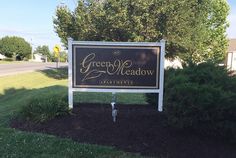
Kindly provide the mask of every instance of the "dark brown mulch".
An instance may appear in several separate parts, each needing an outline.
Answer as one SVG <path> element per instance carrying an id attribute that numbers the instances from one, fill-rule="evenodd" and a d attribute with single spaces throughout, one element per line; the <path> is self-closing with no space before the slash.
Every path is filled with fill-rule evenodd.
<path id="1" fill-rule="evenodd" d="M 166 122 L 164 117 L 161 113 L 157 112 L 155 107 L 147 105 L 143 106 L 137 105 L 118 105 L 118 119 L 116 123 L 112 122 L 110 105 L 80 104 L 79 106 L 74 108 L 72 115 L 60 117 L 42 124 L 36 124 L 29 122 L 24 122 L 17 120 L 13 120 L 11 123 L 11 127 L 27 131 L 33 131 L 52 134 L 61 137 L 71 138 L 79 142 L 103 145 L 109 146 L 113 146 L 121 150 L 130 152 L 141 153 L 142 155 L 149 156 L 169 158 L 236 158 L 236 146 L 231 145 L 216 139 L 205 136 L 201 136 L 185 131 L 186 132 L 175 131 L 165 126 Z"/>

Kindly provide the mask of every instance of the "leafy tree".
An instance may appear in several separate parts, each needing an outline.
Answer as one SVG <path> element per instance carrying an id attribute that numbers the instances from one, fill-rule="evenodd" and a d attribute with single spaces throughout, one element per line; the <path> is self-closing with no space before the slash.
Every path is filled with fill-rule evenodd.
<path id="1" fill-rule="evenodd" d="M 57 7 L 54 19 L 54 24 L 55 30 L 63 43 L 67 46 L 67 37 L 71 37 L 75 40 L 114 41 L 150 41 L 154 42 L 163 39 L 167 40 L 167 57 L 172 57 L 179 56 L 183 61 L 196 63 L 208 60 L 211 60 L 217 62 L 221 61 L 225 56 L 227 41 L 225 32 L 228 25 L 226 19 L 229 11 L 229 7 L 226 0 L 185 0 L 175 1 L 169 0 L 165 1 L 161 0 L 138 0 L 134 1 L 130 0 L 90 0 L 86 1 L 78 1 L 78 5 L 74 11 L 70 11 L 66 6 L 61 6 Z"/>
<path id="2" fill-rule="evenodd" d="M 34 52 L 35 53 L 41 54 L 47 57 L 49 61 L 52 61 L 52 54 L 51 54 L 48 46 L 44 45 L 42 46 L 38 46 Z"/>
<path id="3" fill-rule="evenodd" d="M 60 62 L 66 62 L 68 57 L 67 53 L 65 51 L 61 51 L 63 52 L 60 52 Z"/>
<path id="4" fill-rule="evenodd" d="M 0 39 L 0 53 L 10 58 L 14 57 L 18 57 L 18 59 L 22 60 L 24 58 L 29 58 L 32 50 L 31 45 L 23 39 L 24 38 L 14 36 L 12 37 L 7 36 Z"/>
<path id="5" fill-rule="evenodd" d="M 68 58 L 66 51 L 60 51 L 60 53 L 59 57 L 57 57 L 53 54 L 50 59 L 50 61 L 55 62 L 59 61 L 60 62 L 67 62 Z"/>

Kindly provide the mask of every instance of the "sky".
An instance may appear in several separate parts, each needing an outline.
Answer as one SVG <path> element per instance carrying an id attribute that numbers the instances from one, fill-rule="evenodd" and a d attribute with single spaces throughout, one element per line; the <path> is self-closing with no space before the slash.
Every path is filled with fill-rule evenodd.
<path id="1" fill-rule="evenodd" d="M 72 9 L 75 7 L 77 0 L 0 0 L 0 38 L 7 36 L 18 36 L 22 37 L 32 45 L 34 50 L 38 45 L 48 45 L 51 51 L 55 45 L 58 44 L 60 45 L 60 39 L 54 31 L 53 24 L 53 17 L 55 14 L 55 10 L 57 6 L 63 3 Z M 236 0 L 227 0 L 231 8 L 230 13 L 228 17 L 229 23 L 230 21 L 230 26 L 227 31 L 228 38 L 236 38 Z"/>
<path id="2" fill-rule="evenodd" d="M 230 13 L 228 17 L 228 20 L 230 24 L 230 26 L 227 30 L 228 39 L 229 38 L 236 38 L 236 0 L 227 0 L 230 6 Z"/>
<path id="3" fill-rule="evenodd" d="M 34 50 L 38 45 L 49 45 L 51 51 L 56 44 L 61 44 L 58 35 L 54 32 L 53 23 L 53 17 L 55 14 L 56 7 L 63 2 L 71 8 L 74 8 L 76 0 L 0 0 L 0 38 L 7 36 L 18 36 L 22 37 L 27 41 L 32 44 Z"/>

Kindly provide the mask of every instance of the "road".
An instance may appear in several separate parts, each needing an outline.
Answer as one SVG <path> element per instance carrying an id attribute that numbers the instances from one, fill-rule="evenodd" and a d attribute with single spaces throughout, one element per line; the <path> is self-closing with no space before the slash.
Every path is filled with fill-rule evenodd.
<path id="1" fill-rule="evenodd" d="M 31 72 L 39 70 L 51 69 L 56 68 L 56 63 L 41 63 L 29 62 L 25 62 L 23 63 L 18 63 L 4 64 L 0 64 L 0 76 L 4 76 L 18 74 L 20 73 Z M 59 63 L 60 67 L 68 66 L 67 65 L 67 63 Z"/>

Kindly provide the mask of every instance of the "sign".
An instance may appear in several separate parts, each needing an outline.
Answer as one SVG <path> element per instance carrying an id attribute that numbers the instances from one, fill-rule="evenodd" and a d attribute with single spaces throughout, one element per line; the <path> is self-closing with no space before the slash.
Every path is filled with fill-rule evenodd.
<path id="1" fill-rule="evenodd" d="M 53 49 L 55 57 L 59 57 L 61 48 L 60 47 L 59 45 L 55 45 Z"/>
<path id="2" fill-rule="evenodd" d="M 159 86 L 159 82 L 160 52 L 160 46 L 152 47 L 126 46 L 109 46 L 103 45 L 95 46 L 91 46 L 73 45 L 72 54 L 72 65 L 73 79 L 72 77 L 73 84 L 73 88 L 101 88 L 108 89 L 106 88 L 129 89 L 133 89 L 137 88 L 141 89 L 158 88 Z"/>
<path id="3" fill-rule="evenodd" d="M 101 42 L 95 41 L 91 42 L 83 41 L 73 41 L 70 37 L 68 40 L 68 54 L 69 58 L 68 73 L 68 96 L 69 108 L 73 108 L 73 92 L 103 92 L 122 93 L 158 93 L 158 111 L 163 111 L 163 102 L 164 76 L 164 65 L 165 45 L 165 41 L 157 42 Z"/>

